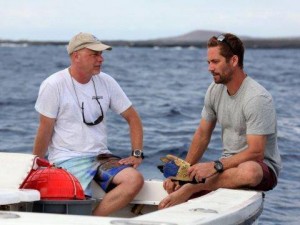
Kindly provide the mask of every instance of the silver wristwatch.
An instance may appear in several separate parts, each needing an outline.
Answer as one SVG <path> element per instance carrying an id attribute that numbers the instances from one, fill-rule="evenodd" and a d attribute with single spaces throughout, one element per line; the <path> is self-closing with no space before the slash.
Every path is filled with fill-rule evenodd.
<path id="1" fill-rule="evenodd" d="M 138 149 L 132 151 L 132 156 L 137 157 L 135 158 L 140 158 L 144 159 L 144 155 L 142 150 Z"/>

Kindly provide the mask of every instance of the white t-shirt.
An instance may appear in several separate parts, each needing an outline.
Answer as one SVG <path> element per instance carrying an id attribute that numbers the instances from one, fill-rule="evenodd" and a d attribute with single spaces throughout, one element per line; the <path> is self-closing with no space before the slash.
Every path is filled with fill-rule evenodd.
<path id="1" fill-rule="evenodd" d="M 93 156 L 102 153 L 110 153 L 107 146 L 106 114 L 109 107 L 116 113 L 120 114 L 130 107 L 132 104 L 117 82 L 110 76 L 102 72 L 94 77 L 86 84 L 81 84 L 71 77 L 67 68 L 48 77 L 41 85 L 37 101 L 36 100 L 35 108 L 39 113 L 47 117 L 56 119 L 53 135 L 48 148 L 50 162 L 59 161 L 82 156 Z M 101 114 L 100 106 L 95 99 L 95 89 L 104 114 L 104 119 L 99 125 L 89 126 L 83 123 L 82 111 L 81 107 L 84 102 L 84 114 L 86 122 L 94 122 Z M 93 80 L 95 84 L 94 89 Z"/>

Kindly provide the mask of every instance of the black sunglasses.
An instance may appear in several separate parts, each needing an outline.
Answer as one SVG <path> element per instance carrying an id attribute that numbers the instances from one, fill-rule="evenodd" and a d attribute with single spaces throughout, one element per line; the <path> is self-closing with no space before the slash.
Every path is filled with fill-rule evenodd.
<path id="1" fill-rule="evenodd" d="M 93 122 L 86 122 L 84 114 L 84 102 L 82 102 L 82 108 L 81 106 L 82 112 L 83 121 L 86 125 L 90 126 L 93 126 L 98 124 L 102 122 L 104 117 L 102 108 L 100 103 L 97 97 L 95 97 L 96 100 L 100 107 L 101 113 L 101 115 Z"/>
<path id="2" fill-rule="evenodd" d="M 233 54 L 236 55 L 235 52 L 235 51 L 228 41 L 226 39 L 225 35 L 222 34 L 217 37 L 217 41 L 224 43 L 228 46 Z"/>

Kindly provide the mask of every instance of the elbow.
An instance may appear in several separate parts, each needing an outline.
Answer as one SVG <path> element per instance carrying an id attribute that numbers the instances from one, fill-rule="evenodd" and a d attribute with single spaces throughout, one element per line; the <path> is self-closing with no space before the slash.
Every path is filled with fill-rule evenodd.
<path id="1" fill-rule="evenodd" d="M 259 150 L 255 151 L 255 154 L 253 154 L 254 158 L 254 160 L 261 161 L 265 160 L 264 159 L 264 149 L 257 149 Z"/>

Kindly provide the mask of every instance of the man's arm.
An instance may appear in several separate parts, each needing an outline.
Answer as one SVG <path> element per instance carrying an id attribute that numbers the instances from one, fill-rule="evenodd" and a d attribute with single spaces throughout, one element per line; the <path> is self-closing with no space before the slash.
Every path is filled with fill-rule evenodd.
<path id="1" fill-rule="evenodd" d="M 201 119 L 200 123 L 193 137 L 188 153 L 186 157 L 186 161 L 190 163 L 192 165 L 198 162 L 201 157 L 202 159 L 202 157 L 204 153 L 207 148 L 211 138 L 211 136 L 216 124 L 216 121 L 211 122 L 204 120 L 206 119 Z"/>
<path id="2" fill-rule="evenodd" d="M 190 163 L 192 165 L 197 163 L 198 161 L 203 155 L 210 141 L 211 136 L 216 124 L 216 121 L 210 122 L 206 121 L 205 119 L 201 119 L 200 123 L 194 135 L 188 152 L 186 157 L 186 161 Z M 179 182 L 174 182 L 170 179 L 168 178 L 164 181 L 163 186 L 164 188 L 169 194 L 179 189 L 180 187 L 181 186 L 177 183 Z"/>
<path id="3" fill-rule="evenodd" d="M 131 106 L 125 111 L 121 114 L 125 119 L 127 122 L 129 126 L 132 149 L 133 150 L 138 149 L 142 150 L 143 148 L 143 129 L 141 120 L 136 110 Z"/>
<path id="4" fill-rule="evenodd" d="M 125 111 L 121 114 L 125 119 L 127 122 L 129 126 L 130 136 L 131 140 L 132 150 L 143 150 L 143 131 L 141 119 L 135 109 L 131 106 Z M 128 164 L 133 165 L 134 168 L 136 168 L 141 164 L 142 160 L 142 158 L 137 158 L 133 156 L 131 156 L 120 160 L 119 163 L 124 164 Z"/>
<path id="5" fill-rule="evenodd" d="M 56 120 L 42 115 L 40 113 L 40 121 L 34 144 L 33 150 L 33 154 L 38 156 L 42 158 L 44 158 L 46 154 L 48 146 L 52 136 L 54 128 L 55 121 Z"/>
<path id="6" fill-rule="evenodd" d="M 248 161 L 252 161 L 263 160 L 264 156 L 264 152 L 266 141 L 266 136 L 264 135 L 247 135 L 247 139 L 248 147 L 244 150 L 230 157 L 226 158 L 222 158 L 220 161 L 222 162 L 223 166 L 223 170 L 227 170 L 228 169 L 237 167 L 240 164 Z M 189 170 L 190 177 L 191 179 L 195 178 L 197 180 L 201 180 L 210 176 L 216 173 L 217 172 L 214 167 L 214 162 L 207 162 L 203 163 L 198 163 L 192 166 Z"/>
<path id="7" fill-rule="evenodd" d="M 266 142 L 267 138 L 266 135 L 247 135 L 247 142 L 248 146 L 246 149 L 239 153 L 231 157 L 222 159 L 221 161 L 225 170 L 231 168 L 236 167 L 240 164 L 247 161 L 257 161 L 261 160 L 261 162 L 264 158 L 264 154 Z"/>

